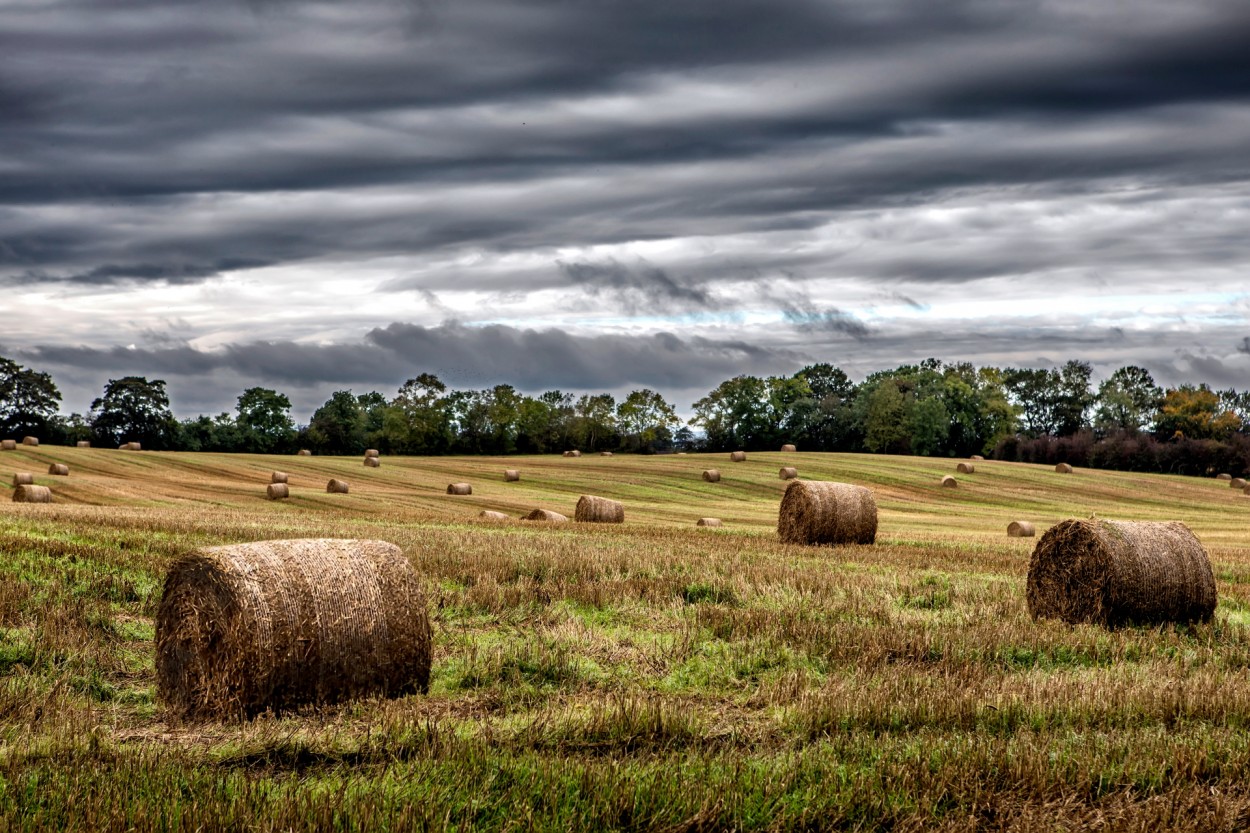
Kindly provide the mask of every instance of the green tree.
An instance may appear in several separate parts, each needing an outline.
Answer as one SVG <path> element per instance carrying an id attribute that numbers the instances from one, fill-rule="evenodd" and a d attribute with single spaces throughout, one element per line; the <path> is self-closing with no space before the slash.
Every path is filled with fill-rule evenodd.
<path id="1" fill-rule="evenodd" d="M 6 436 L 32 435 L 47 438 L 57 413 L 62 397 L 49 374 L 32 370 L 21 366 L 11 360 L 0 356 L 0 432 Z"/>
<path id="2" fill-rule="evenodd" d="M 594 395 L 587 394 L 580 396 L 574 406 L 574 418 L 571 435 L 573 445 L 583 450 L 596 451 L 616 446 L 616 402 L 612 395 L 605 393 Z"/>
<path id="3" fill-rule="evenodd" d="M 1148 427 L 1162 402 L 1163 392 L 1146 369 L 1136 366 L 1125 366 L 1116 370 L 1099 385 L 1093 422 L 1094 428 L 1103 433 L 1118 431 L 1136 433 Z"/>
<path id="4" fill-rule="evenodd" d="M 404 383 L 385 411 L 383 429 L 389 448 L 401 453 L 426 455 L 446 453 L 453 441 L 452 420 L 446 385 L 433 374 L 423 373 Z"/>
<path id="5" fill-rule="evenodd" d="M 634 390 L 616 408 L 617 423 L 622 436 L 623 447 L 631 451 L 652 452 L 672 445 L 673 431 L 680 426 L 681 422 L 674 409 L 660 394 L 650 389 Z"/>
<path id="6" fill-rule="evenodd" d="M 711 450 L 757 449 L 766 447 L 769 434 L 768 397 L 767 382 L 755 376 L 741 375 L 725 381 L 704 397 L 694 403 L 694 417 L 690 424 L 701 426 L 705 430 L 707 448 Z"/>
<path id="7" fill-rule="evenodd" d="M 287 396 L 270 389 L 259 387 L 253 387 L 244 391 L 237 399 L 237 417 L 235 421 L 241 450 L 263 453 L 287 452 L 293 448 L 296 435 L 294 422 L 290 415 L 291 403 Z"/>
<path id="8" fill-rule="evenodd" d="M 904 394 L 893 380 L 884 380 L 873 388 L 867 396 L 862 398 L 864 405 L 864 423 L 865 447 L 870 451 L 882 453 L 906 453 L 910 448 L 907 423 L 907 409 Z"/>
<path id="9" fill-rule="evenodd" d="M 308 436 L 312 444 L 322 453 L 341 455 L 350 454 L 362 454 L 366 447 L 366 415 L 358 397 L 348 390 L 334 392 L 326 402 L 315 411 L 310 421 Z"/>
<path id="10" fill-rule="evenodd" d="M 1166 391 L 1155 421 L 1157 434 L 1164 439 L 1181 436 L 1192 439 L 1208 439 L 1225 440 L 1242 427 L 1242 420 L 1236 413 L 1225 408 L 1218 395 L 1205 385 L 1184 385 Z"/>
<path id="11" fill-rule="evenodd" d="M 112 379 L 105 385 L 102 396 L 91 403 L 91 427 L 97 441 L 105 445 L 116 445 L 122 442 L 139 441 L 145 449 L 160 450 L 171 448 L 177 440 L 178 424 L 172 414 L 164 380 L 149 380 L 144 377 L 130 376 L 119 379 Z"/>

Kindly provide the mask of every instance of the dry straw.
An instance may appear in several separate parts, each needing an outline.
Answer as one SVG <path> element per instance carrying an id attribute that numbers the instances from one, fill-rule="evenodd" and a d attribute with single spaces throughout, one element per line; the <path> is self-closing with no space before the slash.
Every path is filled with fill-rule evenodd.
<path id="1" fill-rule="evenodd" d="M 68 465 L 59 463 L 54 463 L 49 466 L 48 473 L 49 475 L 62 476 L 68 476 L 70 473 Z"/>
<path id="2" fill-rule="evenodd" d="M 428 690 L 431 656 L 431 632 L 420 580 L 399 548 L 383 541 L 312 539 L 260 542 L 202 549 L 175 560 L 168 574 L 156 620 L 156 666 L 158 693 L 174 717 L 190 720 L 252 716 L 269 710 L 280 712 L 308 704 L 331 703 L 374 693 L 390 696 Z"/>
<path id="3" fill-rule="evenodd" d="M 375 458 L 379 457 L 379 451 L 376 449 L 367 449 L 365 452 L 365 458 Z"/>
<path id="4" fill-rule="evenodd" d="M 504 520 L 509 520 L 510 518 L 507 514 L 491 510 L 483 510 L 479 513 L 478 517 L 482 519 L 495 521 Z"/>
<path id="5" fill-rule="evenodd" d="M 327 483 L 326 492 L 329 493 L 348 494 L 349 490 L 349 484 L 345 481 L 337 479 L 332 479 Z"/>
<path id="6" fill-rule="evenodd" d="M 23 438 L 22 443 L 23 445 L 36 447 L 39 446 L 39 439 L 35 437 L 31 436 L 27 436 Z"/>
<path id="7" fill-rule="evenodd" d="M 380 462 L 379 458 L 375 457 L 364 457 L 363 464 L 365 467 L 376 468 L 380 467 Z"/>
<path id="8" fill-rule="evenodd" d="M 33 485 L 34 481 L 34 474 L 27 472 L 18 472 L 13 475 L 12 485 L 15 487 L 23 485 Z"/>
<path id="9" fill-rule="evenodd" d="M 701 518 L 697 521 L 696 526 L 703 527 L 722 527 L 722 520 L 718 518 L 705 517 L 707 518 Z"/>
<path id="10" fill-rule="evenodd" d="M 17 446 L 16 440 L 10 439 L 6 439 L 1 441 L 0 442 L 0 450 L 16 450 Z"/>
<path id="11" fill-rule="evenodd" d="M 472 495 L 472 488 L 470 484 L 466 483 L 452 483 L 447 486 L 446 493 L 450 495 Z"/>
<path id="12" fill-rule="evenodd" d="M 141 443 L 132 441 L 131 442 L 127 442 L 119 446 L 119 450 L 136 451 L 141 451 Z"/>
<path id="13" fill-rule="evenodd" d="M 289 486 L 284 482 L 275 482 L 267 485 L 266 495 L 267 499 L 272 500 L 286 499 L 290 497 Z"/>
<path id="14" fill-rule="evenodd" d="M 588 495 L 581 495 L 576 505 L 574 518 L 576 522 L 599 523 L 622 523 L 624 519 L 624 513 L 623 504 L 611 499 Z"/>
<path id="15" fill-rule="evenodd" d="M 743 462 L 747 460 L 745 451 L 735 451 L 730 453 L 730 458 L 731 462 Z"/>
<path id="16" fill-rule="evenodd" d="M 702 477 L 704 481 L 713 483 L 720 481 L 721 477 L 719 470 L 715 469 L 711 469 L 707 470 L 703 470 Z"/>
<path id="17" fill-rule="evenodd" d="M 31 485 L 18 485 L 13 492 L 13 502 L 37 503 L 51 503 L 51 491 L 47 486 Z"/>
<path id="18" fill-rule="evenodd" d="M 1035 537 L 1035 527 L 1033 523 L 1028 521 L 1012 521 L 1007 528 L 1007 533 L 1009 537 Z"/>
<path id="19" fill-rule="evenodd" d="M 1232 476 L 1228 473 L 1221 473 L 1216 476 L 1216 480 L 1223 481 L 1232 481 Z"/>
<path id="20" fill-rule="evenodd" d="M 1057 618 L 1070 623 L 1118 624 L 1205 621 L 1211 618 L 1216 605 L 1216 587 L 1210 561 L 1200 542 L 1184 524 L 1177 522 L 1119 522 L 1092 518 L 1088 520 L 1070 519 L 1051 527 L 1037 542 L 1029 567 L 1026 597 L 1033 618 Z"/>
<path id="21" fill-rule="evenodd" d="M 981 455 L 970 455 L 970 459 L 974 461 L 983 461 L 985 458 Z"/>
<path id="22" fill-rule="evenodd" d="M 297 456 L 312 456 L 312 452 L 307 449 L 301 449 L 297 452 Z"/>
<path id="23" fill-rule="evenodd" d="M 1230 487 L 1234 489 L 1244 489 L 1247 485 L 1247 481 L 1242 478 L 1233 478 L 1230 482 Z"/>
<path id="24" fill-rule="evenodd" d="M 542 509 L 535 509 L 523 516 L 522 520 L 533 521 L 562 522 L 568 521 L 567 517 L 559 513 L 553 511 Z"/>
<path id="25" fill-rule="evenodd" d="M 519 470 L 513 469 L 506 469 L 503 478 L 505 482 L 515 482 L 520 480 L 520 474 Z"/>
<path id="26" fill-rule="evenodd" d="M 1250 496 L 1250 484 L 1248 484 L 1243 490 L 1243 494 Z"/>
<path id="27" fill-rule="evenodd" d="M 970 474 L 975 473 L 975 465 L 971 463 L 961 462 L 957 466 L 957 472 L 963 474 Z"/>
<path id="28" fill-rule="evenodd" d="M 797 450 L 795 444 L 783 444 L 781 448 L 781 452 L 796 452 Z"/>
<path id="29" fill-rule="evenodd" d="M 580 457 L 582 453 L 578 450 L 568 450 L 563 453 L 563 457 Z"/>
<path id="30" fill-rule="evenodd" d="M 1055 472 L 1068 474 L 1073 472 L 1073 468 L 1070 464 L 1066 463 L 1060 463 L 1055 466 Z"/>
<path id="31" fill-rule="evenodd" d="M 602 451 L 604 452 L 600 452 L 600 456 L 603 457 L 611 457 L 613 456 L 613 452 L 609 451 Z"/>
<path id="32" fill-rule="evenodd" d="M 289 477 L 286 472 L 276 471 L 271 472 L 271 478 L 270 482 L 274 484 L 285 484 L 289 482 Z"/>
<path id="33" fill-rule="evenodd" d="M 789 480 L 797 478 L 798 476 L 797 468 L 793 467 L 781 467 L 779 470 L 779 479 L 784 480 Z"/>
<path id="34" fill-rule="evenodd" d="M 941 478 L 940 484 L 942 488 L 958 488 L 958 481 L 952 476 L 946 475 Z"/>
<path id="35" fill-rule="evenodd" d="M 863 487 L 845 483 L 795 480 L 788 485 L 779 508 L 778 535 L 782 543 L 815 544 L 874 544 L 877 527 L 877 507 L 871 491 Z"/>
<path id="36" fill-rule="evenodd" d="M 90 448 L 91 445 L 89 441 L 81 440 L 76 442 L 76 448 Z"/>

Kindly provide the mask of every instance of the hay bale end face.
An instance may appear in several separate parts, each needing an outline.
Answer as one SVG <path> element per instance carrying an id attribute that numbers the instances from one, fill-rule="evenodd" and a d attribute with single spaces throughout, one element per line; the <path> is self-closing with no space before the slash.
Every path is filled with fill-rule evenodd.
<path id="1" fill-rule="evenodd" d="M 349 494 L 349 484 L 345 481 L 337 479 L 331 479 L 327 484 L 326 492 L 334 494 Z"/>
<path id="2" fill-rule="evenodd" d="M 6 439 L 1 441 L 0 442 L 0 450 L 16 450 L 17 446 L 16 440 L 10 439 Z"/>
<path id="3" fill-rule="evenodd" d="M 507 514 L 491 510 L 482 510 L 478 516 L 480 519 L 496 521 L 505 520 L 509 520 L 510 518 Z"/>
<path id="4" fill-rule="evenodd" d="M 795 480 L 788 485 L 779 508 L 778 534 L 782 543 L 813 544 L 874 544 L 877 527 L 877 507 L 871 491 L 863 487 L 845 483 Z"/>
<path id="5" fill-rule="evenodd" d="M 141 451 L 141 443 L 132 441 L 130 442 L 126 442 L 119 446 L 119 450 L 136 451 Z"/>
<path id="6" fill-rule="evenodd" d="M 1031 558 L 1025 596 L 1033 619 L 1056 618 L 1071 623 L 1089 623 L 1107 625 L 1209 621 L 1216 606 L 1216 587 L 1210 561 L 1200 542 L 1184 524 L 1177 522 L 1129 522 L 1069 519 L 1050 528 L 1038 541 Z"/>
<path id="7" fill-rule="evenodd" d="M 472 488 L 470 484 L 466 483 L 452 483 L 447 486 L 446 494 L 451 495 L 472 495 Z"/>
<path id="8" fill-rule="evenodd" d="M 365 452 L 365 458 L 376 458 L 380 456 L 378 449 L 367 449 Z"/>
<path id="9" fill-rule="evenodd" d="M 1239 490 L 1243 490 L 1247 485 L 1247 481 L 1242 478 L 1233 478 L 1230 482 L 1230 487 Z"/>
<path id="10" fill-rule="evenodd" d="M 49 466 L 48 473 L 49 475 L 60 476 L 69 476 L 70 472 L 67 464 L 54 463 Z"/>
<path id="11" fill-rule="evenodd" d="M 779 470 L 779 479 L 784 480 L 790 480 L 798 477 L 798 473 L 796 467 L 781 467 Z"/>
<path id="12" fill-rule="evenodd" d="M 51 492 L 48 487 L 30 484 L 17 486 L 14 490 L 12 501 L 22 503 L 51 503 Z"/>
<path id="13" fill-rule="evenodd" d="M 708 517 L 706 518 L 701 518 L 697 521 L 696 526 L 701 527 L 720 527 L 723 525 L 721 519 Z"/>
<path id="14" fill-rule="evenodd" d="M 268 500 L 277 500 L 289 498 L 290 494 L 288 485 L 284 482 L 277 482 L 267 485 L 266 496 Z"/>
<path id="15" fill-rule="evenodd" d="M 603 457 L 611 457 L 613 456 L 613 452 L 609 451 L 602 451 L 604 452 L 600 452 L 600 456 Z"/>
<path id="16" fill-rule="evenodd" d="M 13 475 L 12 485 L 15 487 L 25 485 L 34 485 L 34 477 L 33 473 L 25 472 L 18 472 Z"/>
<path id="17" fill-rule="evenodd" d="M 312 456 L 312 452 L 307 449 L 301 449 L 297 452 L 297 456 Z"/>
<path id="18" fill-rule="evenodd" d="M 1216 476 L 1217 481 L 1232 481 L 1232 476 L 1228 473 L 1221 473 Z"/>
<path id="19" fill-rule="evenodd" d="M 730 453 L 730 458 L 731 462 L 744 462 L 747 460 L 745 451 L 735 451 Z"/>
<path id="20" fill-rule="evenodd" d="M 39 446 L 39 439 L 35 437 L 31 436 L 27 436 L 23 438 L 22 443 L 23 445 L 35 447 Z"/>
<path id="21" fill-rule="evenodd" d="M 175 718 L 194 720 L 249 717 L 271 710 L 276 713 L 307 704 L 331 703 L 369 694 L 395 696 L 428 689 L 431 658 L 431 632 L 420 580 L 399 548 L 383 541 L 314 539 L 260 542 L 202 549 L 177 559 L 168 572 L 156 621 L 156 667 L 158 694 Z"/>
<path id="22" fill-rule="evenodd" d="M 285 484 L 289 482 L 289 477 L 286 472 L 276 471 L 271 472 L 271 478 L 270 482 L 273 484 Z"/>
<path id="23" fill-rule="evenodd" d="M 1034 524 L 1028 521 L 1012 521 L 1007 528 L 1007 533 L 1009 537 L 1035 537 L 1035 528 Z"/>
<path id="24" fill-rule="evenodd" d="M 783 444 L 781 448 L 781 452 L 790 453 L 796 452 L 798 450 L 794 444 Z"/>
<path id="25" fill-rule="evenodd" d="M 1055 472 L 1068 474 L 1073 472 L 1073 468 L 1070 464 L 1066 463 L 1060 463 L 1055 466 Z"/>
<path id="26" fill-rule="evenodd" d="M 505 482 L 516 482 L 520 480 L 520 474 L 519 470 L 513 469 L 508 469 L 504 471 L 504 476 L 503 478 Z"/>
<path id="27" fill-rule="evenodd" d="M 953 476 L 947 475 L 942 477 L 939 485 L 943 488 L 958 488 L 958 481 Z"/>
<path id="28" fill-rule="evenodd" d="M 578 450 L 568 450 L 563 453 L 563 457 L 570 458 L 580 457 L 582 453 Z"/>
<path id="29" fill-rule="evenodd" d="M 76 442 L 76 448 L 90 448 L 91 445 L 89 441 L 83 441 L 81 440 Z"/>
<path id="30" fill-rule="evenodd" d="M 568 518 L 562 514 L 548 510 L 542 509 L 535 509 L 525 515 L 522 519 L 528 521 L 561 522 L 567 522 Z"/>
<path id="31" fill-rule="evenodd" d="M 583 494 L 576 503 L 574 521 L 586 523 L 622 523 L 624 519 L 624 513 L 623 504 L 611 499 Z"/>
<path id="32" fill-rule="evenodd" d="M 721 477 L 719 470 L 713 469 L 708 470 L 704 470 L 702 474 L 702 479 L 707 482 L 715 483 L 720 481 Z"/>
<path id="33" fill-rule="evenodd" d="M 971 463 L 960 462 L 957 466 L 957 472 L 963 474 L 970 474 L 975 473 L 975 466 Z"/>
<path id="34" fill-rule="evenodd" d="M 376 468 L 380 467 L 380 462 L 379 458 L 375 457 L 364 457 L 363 464 L 365 467 Z"/>

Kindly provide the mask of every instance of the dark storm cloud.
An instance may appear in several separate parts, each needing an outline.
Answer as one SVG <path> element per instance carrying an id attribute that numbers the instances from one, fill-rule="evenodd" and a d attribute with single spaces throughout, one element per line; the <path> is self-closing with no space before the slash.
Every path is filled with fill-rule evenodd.
<path id="1" fill-rule="evenodd" d="M 1244 337 L 1236 347 L 1237 351 L 1245 354 L 1250 355 L 1250 337 Z"/>
<path id="2" fill-rule="evenodd" d="M 196 283 L 227 271 L 253 269 L 266 265 L 265 261 L 243 258 L 223 258 L 211 263 L 197 263 L 179 262 L 165 263 L 105 264 L 77 274 L 56 275 L 40 272 L 27 272 L 15 279 L 15 283 L 60 283 L 105 286 L 129 283 L 150 283 L 181 284 Z"/>
<path id="3" fill-rule="evenodd" d="M 667 271 L 643 260 L 629 265 L 613 260 L 602 262 L 557 262 L 558 267 L 572 285 L 593 297 L 608 296 L 623 309 L 631 313 L 669 309 L 675 304 L 683 309 L 716 310 L 724 308 L 725 302 L 704 289 L 679 280 Z"/>

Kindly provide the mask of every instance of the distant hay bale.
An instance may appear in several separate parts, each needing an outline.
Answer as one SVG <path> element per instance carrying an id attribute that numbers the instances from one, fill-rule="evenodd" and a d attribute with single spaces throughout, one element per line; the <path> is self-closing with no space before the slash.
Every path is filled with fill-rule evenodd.
<path id="1" fill-rule="evenodd" d="M 1217 481 L 1232 481 L 1232 476 L 1228 473 L 1221 473 L 1216 476 Z"/>
<path id="2" fill-rule="evenodd" d="M 560 522 L 567 522 L 568 518 L 561 514 L 553 511 L 542 509 L 535 509 L 523 516 L 522 520 L 533 521 Z"/>
<path id="3" fill-rule="evenodd" d="M 940 486 L 944 488 L 958 488 L 958 481 L 952 476 L 946 475 L 941 478 Z"/>
<path id="4" fill-rule="evenodd" d="M 974 461 L 983 461 L 985 458 L 981 455 L 974 454 L 970 456 L 970 459 Z"/>
<path id="5" fill-rule="evenodd" d="M 784 480 L 789 480 L 797 478 L 798 476 L 797 468 L 793 467 L 781 467 L 779 470 L 779 479 Z"/>
<path id="6" fill-rule="evenodd" d="M 604 451 L 600 452 L 600 457 L 611 457 L 613 456 L 613 452 L 609 451 Z"/>
<path id="7" fill-rule="evenodd" d="M 27 436 L 23 438 L 22 443 L 23 445 L 35 447 L 39 446 L 39 439 L 35 437 L 31 436 Z"/>
<path id="8" fill-rule="evenodd" d="M 1055 472 L 1068 474 L 1073 472 L 1073 468 L 1070 464 L 1066 463 L 1060 463 L 1055 466 Z"/>
<path id="9" fill-rule="evenodd" d="M 957 466 L 957 472 L 963 474 L 970 474 L 975 473 L 975 465 L 971 463 L 961 462 Z"/>
<path id="10" fill-rule="evenodd" d="M 563 454 L 564 457 L 572 458 L 573 457 L 580 457 L 582 453 L 578 450 L 566 450 Z"/>
<path id="11" fill-rule="evenodd" d="M 365 467 L 376 468 L 380 467 L 380 462 L 379 458 L 375 457 L 364 457 L 363 464 Z"/>
<path id="12" fill-rule="evenodd" d="M 289 477 L 286 472 L 276 471 L 271 472 L 271 478 L 270 482 L 274 484 L 285 484 L 289 482 Z"/>
<path id="13" fill-rule="evenodd" d="M 136 451 L 141 451 L 141 442 L 130 441 L 122 444 L 119 446 L 119 450 Z"/>
<path id="14" fill-rule="evenodd" d="M 795 452 L 798 450 L 794 444 L 783 444 L 780 450 L 788 453 Z"/>
<path id="15" fill-rule="evenodd" d="M 54 463 L 49 466 L 48 473 L 49 475 L 60 476 L 69 476 L 70 472 L 68 464 Z"/>
<path id="16" fill-rule="evenodd" d="M 511 518 L 507 514 L 491 510 L 482 510 L 478 516 L 480 519 L 496 521 L 503 520 L 508 520 Z"/>
<path id="17" fill-rule="evenodd" d="M 503 478 L 505 482 L 515 482 L 520 480 L 520 474 L 519 470 L 513 469 L 506 469 Z"/>
<path id="18" fill-rule="evenodd" d="M 169 570 L 156 620 L 156 672 L 158 693 L 175 718 L 194 720 L 249 717 L 268 711 L 281 712 L 307 704 L 332 703 L 370 694 L 393 696 L 428 690 L 431 656 L 431 630 L 420 580 L 398 546 L 382 541 L 312 539 L 267 541 L 201 549 L 177 559 Z"/>
<path id="19" fill-rule="evenodd" d="M 745 451 L 735 451 L 730 453 L 730 458 L 731 462 L 743 462 L 747 460 Z"/>
<path id="20" fill-rule="evenodd" d="M 13 475 L 12 485 L 15 487 L 25 485 L 34 485 L 34 474 L 27 472 L 18 472 Z"/>
<path id="21" fill-rule="evenodd" d="M 470 484 L 461 482 L 462 483 L 453 483 L 448 485 L 446 492 L 449 495 L 472 495 L 472 488 Z"/>
<path id="22" fill-rule="evenodd" d="M 312 452 L 307 449 L 301 449 L 297 452 L 297 456 L 312 456 Z"/>
<path id="23" fill-rule="evenodd" d="M 1012 521 L 1007 528 L 1007 533 L 1009 537 L 1034 537 L 1035 533 L 1035 527 L 1033 523 L 1028 521 Z"/>
<path id="24" fill-rule="evenodd" d="M 702 474 L 702 479 L 707 482 L 714 483 L 720 481 L 721 477 L 719 470 L 715 469 L 711 469 L 707 470 L 704 470 Z"/>
<path id="25" fill-rule="evenodd" d="M 1240 478 L 1233 478 L 1230 482 L 1230 487 L 1234 489 L 1244 489 L 1247 484 L 1247 480 Z"/>
<path id="26" fill-rule="evenodd" d="M 27 484 L 18 486 L 14 489 L 12 500 L 13 502 L 34 503 L 51 503 L 51 490 L 45 486 Z"/>
<path id="27" fill-rule="evenodd" d="M 1244 494 L 1250 496 L 1250 484 L 1249 482 L 1245 488 L 1244 486 L 1243 493 Z"/>
<path id="28" fill-rule="evenodd" d="M 349 484 L 345 481 L 337 479 L 332 479 L 327 483 L 326 492 L 329 493 L 345 494 L 349 493 Z"/>
<path id="29" fill-rule="evenodd" d="M 576 522 L 591 523 L 622 523 L 624 519 L 624 511 L 623 504 L 611 499 L 588 495 L 581 495 L 576 505 L 574 518 Z"/>
<path id="30" fill-rule="evenodd" d="M 277 482 L 267 485 L 266 496 L 268 500 L 277 500 L 289 498 L 290 494 L 288 484 L 284 482 Z"/>
<path id="31" fill-rule="evenodd" d="M 6 439 L 1 441 L 0 442 L 0 450 L 16 450 L 17 446 L 16 440 L 10 439 Z"/>
<path id="32" fill-rule="evenodd" d="M 81 440 L 76 442 L 76 448 L 90 448 L 91 444 L 90 441 Z"/>
<path id="33" fill-rule="evenodd" d="M 365 458 L 376 458 L 380 456 L 379 450 L 375 449 L 367 449 L 365 452 Z"/>
<path id="34" fill-rule="evenodd" d="M 722 527 L 722 522 L 720 518 L 704 517 L 706 518 L 701 518 L 697 521 L 696 526 L 703 527 Z"/>
<path id="35" fill-rule="evenodd" d="M 782 543 L 812 544 L 874 544 L 877 527 L 877 508 L 872 492 L 867 488 L 847 483 L 795 480 L 788 485 L 780 504 L 778 524 L 778 534 Z"/>
<path id="36" fill-rule="evenodd" d="M 1025 595 L 1033 619 L 1056 618 L 1071 623 L 1117 624 L 1208 621 L 1216 606 L 1216 585 L 1209 559 L 1199 540 L 1180 522 L 1120 522 L 1092 518 L 1088 520 L 1068 519 L 1052 527 L 1039 539 L 1031 558 Z"/>

